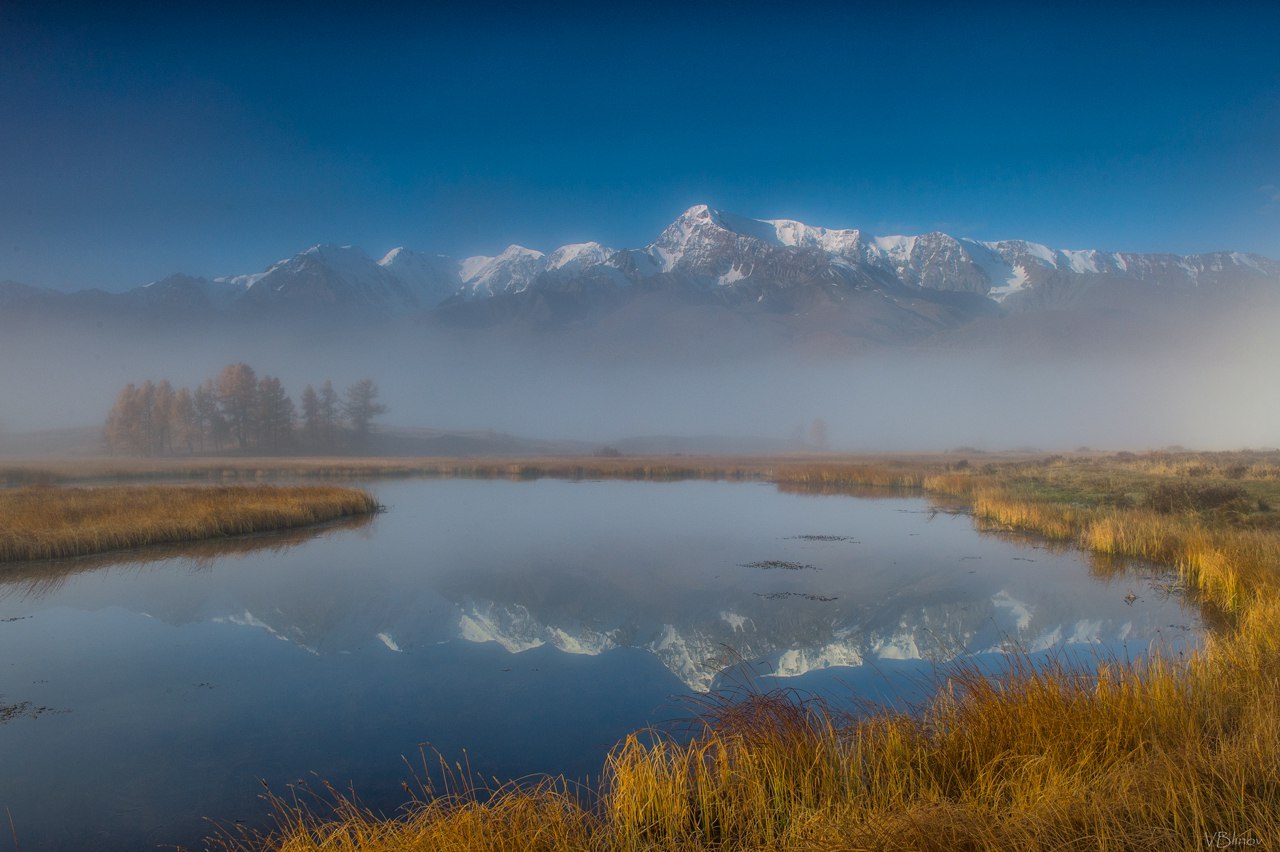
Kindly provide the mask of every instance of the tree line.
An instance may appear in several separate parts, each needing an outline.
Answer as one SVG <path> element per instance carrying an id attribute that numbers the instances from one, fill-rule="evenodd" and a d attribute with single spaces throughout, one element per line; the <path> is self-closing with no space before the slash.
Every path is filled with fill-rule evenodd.
<path id="1" fill-rule="evenodd" d="M 378 399 L 378 387 L 369 377 L 351 384 L 340 396 L 329 379 L 317 388 L 308 384 L 300 396 L 300 412 L 278 378 L 265 374 L 260 376 L 246 363 L 228 364 L 218 375 L 191 389 L 184 387 L 175 390 L 169 381 L 130 383 L 120 391 L 105 423 L 105 442 L 112 453 L 148 456 L 194 454 L 232 450 L 276 454 L 300 450 L 328 452 L 363 446 L 373 427 L 373 420 L 388 410 Z"/>

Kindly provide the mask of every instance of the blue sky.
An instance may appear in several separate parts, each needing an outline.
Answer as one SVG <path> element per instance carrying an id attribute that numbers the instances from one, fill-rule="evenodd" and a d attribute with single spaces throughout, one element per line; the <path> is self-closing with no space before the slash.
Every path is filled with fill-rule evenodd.
<path id="1" fill-rule="evenodd" d="M 1021 237 L 1060 247 L 1189 253 L 1228 248 L 1280 257 L 1280 8 L 1273 4 L 1138 5 L 1123 11 L 1085 4 L 1058 11 L 926 4 L 777 6 L 767 13 L 748 5 L 704 2 L 611 12 L 606 4 L 464 4 L 451 11 L 311 5 L 270 13 L 226 3 L 196 12 L 157 7 L 120 11 L 0 3 L 0 277 L 42 286 L 126 288 L 178 271 L 210 275 L 255 271 L 320 241 L 358 244 L 375 256 L 396 245 L 460 255 L 495 253 L 512 241 L 544 250 L 591 238 L 616 246 L 642 246 L 690 204 L 703 202 L 750 217 L 786 217 L 883 234 L 938 230 L 985 239 Z"/>

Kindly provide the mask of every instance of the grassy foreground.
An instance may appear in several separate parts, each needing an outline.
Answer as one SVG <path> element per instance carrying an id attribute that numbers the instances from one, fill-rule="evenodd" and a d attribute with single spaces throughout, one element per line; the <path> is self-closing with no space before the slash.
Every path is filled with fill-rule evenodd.
<path id="1" fill-rule="evenodd" d="M 150 545 L 181 543 L 303 526 L 344 517 L 371 514 L 378 509 L 376 501 L 364 491 L 330 486 L 254 486 L 115 486 L 90 488 L 30 487 L 0 491 L 0 562 L 76 557 Z"/>
<path id="2" fill-rule="evenodd" d="M 1280 454 L 1180 454 L 990 462 L 978 468 L 966 462 L 778 462 L 766 474 L 782 487 L 825 490 L 862 485 L 906 486 L 967 499 L 981 528 L 1033 533 L 1101 553 L 1155 561 L 1173 567 L 1191 594 L 1226 625 L 1191 659 L 1101 664 L 1090 677 L 1055 667 L 1036 669 L 1015 660 L 1013 674 L 996 679 L 956 666 L 932 703 L 914 715 L 884 713 L 857 721 L 782 694 L 758 694 L 709 706 L 691 743 L 646 731 L 627 738 L 608 755 L 599 785 L 585 792 L 558 778 L 481 790 L 463 781 L 443 791 L 424 791 L 392 818 L 369 812 L 350 797 L 331 795 L 320 805 L 274 800 L 277 829 L 269 835 L 226 835 L 217 842 L 234 849 L 347 850 L 1102 849 L 1273 848 L 1280 845 L 1280 512 Z"/>

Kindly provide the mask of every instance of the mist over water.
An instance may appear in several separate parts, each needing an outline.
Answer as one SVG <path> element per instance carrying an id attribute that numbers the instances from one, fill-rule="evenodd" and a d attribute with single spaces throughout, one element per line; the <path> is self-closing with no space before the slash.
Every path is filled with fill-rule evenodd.
<path id="1" fill-rule="evenodd" d="M 385 426 L 507 433 L 530 438 L 608 443 L 636 436 L 706 436 L 786 442 L 818 418 L 825 420 L 830 450 L 923 451 L 953 448 L 1142 449 L 1178 444 L 1207 450 L 1280 444 L 1280 395 L 1275 391 L 1274 364 L 1280 363 L 1280 345 L 1270 334 L 1277 312 L 1236 312 L 1197 327 L 1150 332 L 1133 340 L 1073 341 L 1070 347 L 994 341 L 990 345 L 879 347 L 850 352 L 808 352 L 796 341 L 696 334 L 617 345 L 578 333 L 532 335 L 495 329 L 446 331 L 409 322 L 379 329 L 269 325 L 158 329 L 140 333 L 69 324 L 7 328 L 0 338 L 0 433 L 99 427 L 124 384 L 159 379 L 193 387 L 233 361 L 249 362 L 259 372 L 280 377 L 296 402 L 304 386 L 330 379 L 340 388 L 367 375 L 377 382 L 390 412 L 380 420 Z"/>

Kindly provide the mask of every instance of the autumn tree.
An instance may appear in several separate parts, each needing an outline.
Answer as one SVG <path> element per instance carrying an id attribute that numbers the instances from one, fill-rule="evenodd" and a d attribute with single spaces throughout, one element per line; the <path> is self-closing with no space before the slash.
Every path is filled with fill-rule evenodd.
<path id="1" fill-rule="evenodd" d="M 226 366 L 215 379 L 216 396 L 220 412 L 225 419 L 231 436 L 241 450 L 247 449 L 254 434 L 257 409 L 258 384 L 256 375 L 252 367 L 244 363 L 237 363 Z"/>
<path id="2" fill-rule="evenodd" d="M 104 426 L 104 439 L 111 452 L 150 455 L 220 451 L 229 446 L 242 451 L 252 449 L 268 452 L 283 452 L 297 441 L 298 411 L 278 378 L 266 374 L 260 378 L 248 364 L 236 362 L 191 390 L 185 387 L 176 390 L 168 380 L 130 384 L 120 391 Z M 308 384 L 302 394 L 303 442 L 309 447 L 335 449 L 348 429 L 356 442 L 366 440 L 375 419 L 388 409 L 378 401 L 378 386 L 368 377 L 352 384 L 341 397 L 328 379 L 318 388 Z"/>
<path id="3" fill-rule="evenodd" d="M 196 415 L 196 429 L 200 451 L 204 452 L 206 448 L 206 441 L 216 450 L 221 450 L 223 443 L 227 438 L 228 432 L 226 422 L 218 408 L 217 390 L 213 379 L 209 379 L 197 387 L 192 396 L 192 400 Z"/>
<path id="4" fill-rule="evenodd" d="M 172 451 L 172 422 L 174 414 L 175 392 L 168 379 L 161 381 L 153 387 L 150 403 L 150 455 L 163 455 Z"/>
<path id="5" fill-rule="evenodd" d="M 108 447 L 112 453 L 143 454 L 145 451 L 145 442 L 142 432 L 142 398 L 141 389 L 129 382 L 118 394 L 107 419 L 105 434 Z"/>
<path id="6" fill-rule="evenodd" d="M 138 388 L 135 403 L 134 411 L 137 418 L 137 424 L 134 429 L 135 440 L 137 445 L 136 453 L 143 455 L 153 455 L 154 448 L 155 384 L 148 379 Z"/>
<path id="7" fill-rule="evenodd" d="M 175 393 L 171 411 L 170 426 L 172 447 L 182 447 L 188 455 L 193 453 L 197 442 L 201 439 L 198 430 L 198 421 L 192 392 L 184 386 Z"/>
<path id="8" fill-rule="evenodd" d="M 343 408 L 344 413 L 357 442 L 362 442 L 367 438 L 374 418 L 387 412 L 387 407 L 377 402 L 378 388 L 371 378 L 363 378 L 347 388 Z"/>

